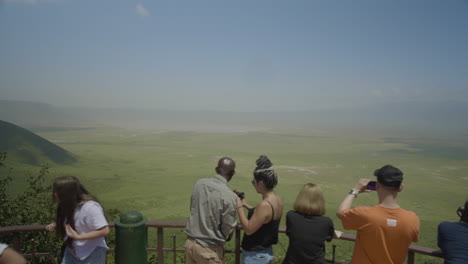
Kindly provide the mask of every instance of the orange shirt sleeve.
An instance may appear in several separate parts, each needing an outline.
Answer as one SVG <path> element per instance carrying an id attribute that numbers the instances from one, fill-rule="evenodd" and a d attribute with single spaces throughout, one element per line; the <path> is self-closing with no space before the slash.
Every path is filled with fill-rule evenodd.
<path id="1" fill-rule="evenodd" d="M 350 209 L 344 210 L 341 219 L 344 229 L 349 230 L 359 230 L 363 228 L 364 226 L 368 224 L 368 220 L 367 214 L 368 216 L 369 207 L 360 206 Z"/>

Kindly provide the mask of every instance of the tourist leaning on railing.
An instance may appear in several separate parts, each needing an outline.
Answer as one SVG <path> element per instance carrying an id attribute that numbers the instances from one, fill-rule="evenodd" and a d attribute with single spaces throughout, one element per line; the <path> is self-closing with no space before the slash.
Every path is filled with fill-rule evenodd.
<path id="1" fill-rule="evenodd" d="M 283 203 L 280 197 L 276 195 L 273 191 L 278 181 L 276 172 L 275 172 L 269 159 L 265 156 L 261 156 L 256 162 L 257 166 L 253 174 L 254 178 L 252 184 L 257 192 L 262 195 L 263 200 L 254 208 L 246 203 L 245 199 L 237 198 L 237 209 L 242 227 L 244 231 L 244 236 L 242 240 L 242 264 L 266 264 L 271 262 L 273 258 L 273 254 L 272 245 L 278 243 L 278 230 L 283 210 Z M 246 207 L 249 210 L 247 218 L 242 207 Z"/>
<path id="2" fill-rule="evenodd" d="M 62 264 L 67 264 L 71 263 L 76 264 L 84 263 L 105 264 L 107 245 L 105 239 L 109 232 L 109 227 L 102 208 L 95 197 L 88 192 L 76 177 L 70 176 L 57 177 L 53 184 L 53 196 L 54 200 L 57 204 L 57 213 L 55 222 L 47 226 L 47 231 L 56 231 L 60 237 L 65 238 L 65 249 Z"/>
<path id="3" fill-rule="evenodd" d="M 458 208 L 457 212 L 460 217 L 460 222 L 443 222 L 439 224 L 438 229 L 438 245 L 441 249 L 445 260 L 444 264 L 464 264 L 468 263 L 468 201 L 466 201 L 463 207 Z"/>
<path id="4" fill-rule="evenodd" d="M 325 202 L 323 194 L 319 186 L 311 183 L 306 183 L 301 189 L 294 203 L 294 210 L 289 211 L 286 216 L 286 234 L 289 238 L 289 246 L 283 264 L 297 264 L 301 263 L 316 264 L 326 264 L 324 250 L 325 246 L 324 241 L 330 242 L 334 235 L 334 226 L 332 221 L 329 217 L 323 216 L 325 213 Z"/>
<path id="5" fill-rule="evenodd" d="M 402 264 L 406 258 L 408 253 L 408 249 L 411 243 L 418 241 L 419 233 L 419 219 L 414 212 L 401 209 L 396 200 L 398 194 L 402 189 L 403 173 L 398 169 L 390 165 L 387 165 L 373 172 L 377 177 L 377 181 L 374 186 L 370 184 L 370 179 L 360 179 L 355 186 L 348 194 L 342 202 L 337 211 L 337 216 L 341 219 L 343 227 L 348 230 L 357 230 L 357 235 L 351 264 L 369 264 L 373 263 L 386 264 Z M 356 207 L 351 209 L 352 204 L 356 198 L 360 193 L 371 193 L 371 186 L 375 188 L 379 200 L 379 204 L 373 207 L 363 206 Z"/>
<path id="6" fill-rule="evenodd" d="M 224 263 L 224 246 L 225 242 L 230 240 L 232 233 L 235 229 L 237 224 L 236 213 L 236 194 L 228 188 L 227 183 L 231 180 L 235 173 L 236 164 L 230 157 L 223 157 L 218 161 L 218 165 L 215 170 L 217 174 L 211 178 L 204 178 L 197 181 L 192 191 L 190 206 L 190 216 L 184 232 L 188 235 L 185 244 L 186 264 L 201 264 Z"/>

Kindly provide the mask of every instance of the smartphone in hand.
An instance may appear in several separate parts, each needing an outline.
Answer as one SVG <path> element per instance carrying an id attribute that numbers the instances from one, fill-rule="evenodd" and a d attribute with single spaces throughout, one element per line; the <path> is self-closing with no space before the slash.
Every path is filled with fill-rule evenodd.
<path id="1" fill-rule="evenodd" d="M 375 191 L 376 189 L 376 181 L 369 181 L 369 182 L 366 188 L 367 190 L 371 190 Z"/>

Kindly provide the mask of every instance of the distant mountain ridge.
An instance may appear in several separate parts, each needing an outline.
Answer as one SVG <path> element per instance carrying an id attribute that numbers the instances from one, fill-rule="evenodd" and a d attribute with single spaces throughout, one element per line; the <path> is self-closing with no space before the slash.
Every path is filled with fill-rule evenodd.
<path id="1" fill-rule="evenodd" d="M 76 161 L 75 157 L 70 153 L 64 149 L 37 135 L 28 130 L 8 122 L 0 120 L 0 152 L 7 152 L 9 157 L 16 158 L 21 162 L 32 165 L 43 165 L 44 163 L 53 162 L 57 164 L 68 164 Z"/>
<path id="2" fill-rule="evenodd" d="M 70 120 L 70 115 L 62 109 L 49 104 L 34 102 L 20 101 L 0 100 L 0 120 L 6 121 L 15 124 L 19 126 L 28 128 L 36 126 L 45 126 L 52 125 L 54 126 L 67 121 Z"/>
<path id="3" fill-rule="evenodd" d="M 466 138 L 468 134 L 468 104 L 463 102 L 376 102 L 366 105 L 330 109 L 294 111 L 270 111 L 246 112 L 186 110 L 110 108 L 61 107 L 42 103 L 0 100 L 0 120 L 11 122 L 35 131 L 39 131 L 45 128 L 84 128 L 104 126 L 109 126 L 137 130 L 195 131 L 222 132 L 229 132 L 286 129 L 305 129 L 342 131 L 346 130 L 400 133 L 417 135 L 454 136 Z"/>

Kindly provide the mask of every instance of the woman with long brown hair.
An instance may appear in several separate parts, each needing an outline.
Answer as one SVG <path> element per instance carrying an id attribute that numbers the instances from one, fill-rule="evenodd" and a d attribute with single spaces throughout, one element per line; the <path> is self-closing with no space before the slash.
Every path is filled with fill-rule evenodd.
<path id="1" fill-rule="evenodd" d="M 65 239 L 66 246 L 63 259 L 61 263 L 65 264 L 74 263 L 79 264 L 83 263 L 104 264 L 105 262 L 107 245 L 105 239 L 109 232 L 109 228 L 108 223 L 104 215 L 104 210 L 95 197 L 89 193 L 76 177 L 72 176 L 65 176 L 56 178 L 53 184 L 52 196 L 57 205 L 56 221 L 45 228 L 49 231 L 56 231 L 59 236 Z"/>

